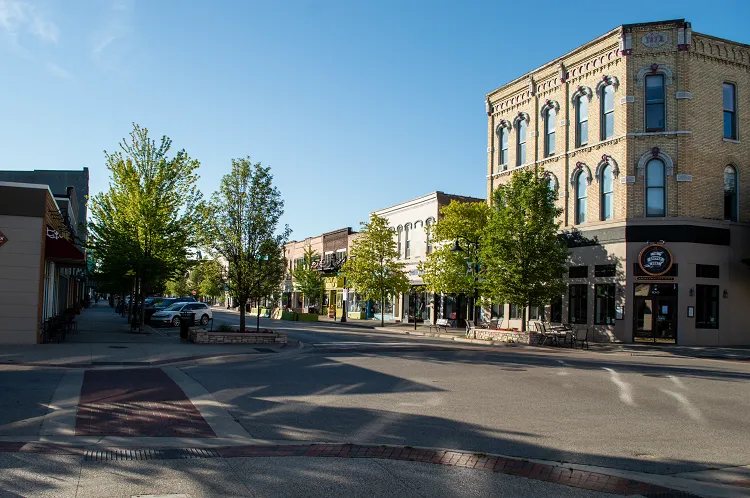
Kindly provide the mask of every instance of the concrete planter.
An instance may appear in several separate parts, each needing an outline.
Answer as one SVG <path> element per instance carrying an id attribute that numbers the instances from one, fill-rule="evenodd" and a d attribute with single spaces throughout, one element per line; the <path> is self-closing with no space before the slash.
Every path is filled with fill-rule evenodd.
<path id="1" fill-rule="evenodd" d="M 535 332 L 526 331 L 526 332 L 515 331 L 497 330 L 477 328 L 472 328 L 467 335 L 467 338 L 474 339 L 486 340 L 490 341 L 509 342 L 524 344 L 532 344 L 536 342 L 538 334 Z"/>
<path id="2" fill-rule="evenodd" d="M 250 333 L 228 332 L 210 332 L 196 327 L 189 330 L 189 340 L 197 344 L 287 344 L 287 335 L 282 333 Z"/>
<path id="3" fill-rule="evenodd" d="M 318 320 L 318 315 L 314 313 L 298 313 L 296 314 L 298 322 L 299 321 L 310 322 L 317 322 Z"/>

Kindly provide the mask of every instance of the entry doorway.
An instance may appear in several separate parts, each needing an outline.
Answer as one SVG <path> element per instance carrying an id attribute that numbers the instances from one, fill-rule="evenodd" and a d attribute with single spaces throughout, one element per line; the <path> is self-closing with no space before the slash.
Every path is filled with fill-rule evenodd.
<path id="1" fill-rule="evenodd" d="M 677 284 L 643 284 L 635 283 L 634 288 L 634 303 L 635 309 L 634 318 L 633 341 L 660 344 L 675 344 L 677 335 L 677 322 L 678 318 L 677 307 Z"/>

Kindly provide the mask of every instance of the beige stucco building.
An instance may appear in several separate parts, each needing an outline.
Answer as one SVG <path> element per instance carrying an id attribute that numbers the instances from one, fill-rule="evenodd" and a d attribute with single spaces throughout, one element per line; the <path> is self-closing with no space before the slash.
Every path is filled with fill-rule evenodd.
<path id="1" fill-rule="evenodd" d="M 750 257 L 750 103 L 750 46 L 691 31 L 691 24 L 682 20 L 623 25 L 487 94 L 488 133 L 487 196 L 519 167 L 545 171 L 559 195 L 561 229 L 581 231 L 572 246 L 567 293 L 557 302 L 534 308 L 532 314 L 588 329 L 593 340 L 672 342 L 687 345 L 722 345 L 749 344 L 750 267 L 741 261 Z M 495 311 L 511 326 L 521 325 L 519 309 L 506 304 Z"/>

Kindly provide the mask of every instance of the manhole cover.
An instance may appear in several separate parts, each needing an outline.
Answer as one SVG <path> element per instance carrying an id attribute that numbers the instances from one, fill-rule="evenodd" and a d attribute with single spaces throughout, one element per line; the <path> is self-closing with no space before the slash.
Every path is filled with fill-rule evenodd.
<path id="1" fill-rule="evenodd" d="M 109 346 L 109 348 L 116 349 L 127 349 L 127 346 Z"/>

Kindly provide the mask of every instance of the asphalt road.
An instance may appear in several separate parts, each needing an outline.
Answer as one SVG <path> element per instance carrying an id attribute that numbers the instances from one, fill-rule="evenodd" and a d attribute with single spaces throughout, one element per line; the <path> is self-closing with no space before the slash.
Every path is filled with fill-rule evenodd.
<path id="1" fill-rule="evenodd" d="M 449 342 L 389 334 L 337 324 L 311 324 L 262 320 L 260 325 L 278 328 L 306 345 L 297 356 L 214 366 L 189 366 L 182 369 L 206 387 L 219 401 L 229 404 L 232 413 L 252 436 L 263 439 L 405 444 L 454 448 L 666 474 L 750 464 L 750 367 L 747 363 L 557 349 L 470 347 Z M 237 313 L 216 312 L 216 323 L 239 323 Z"/>

